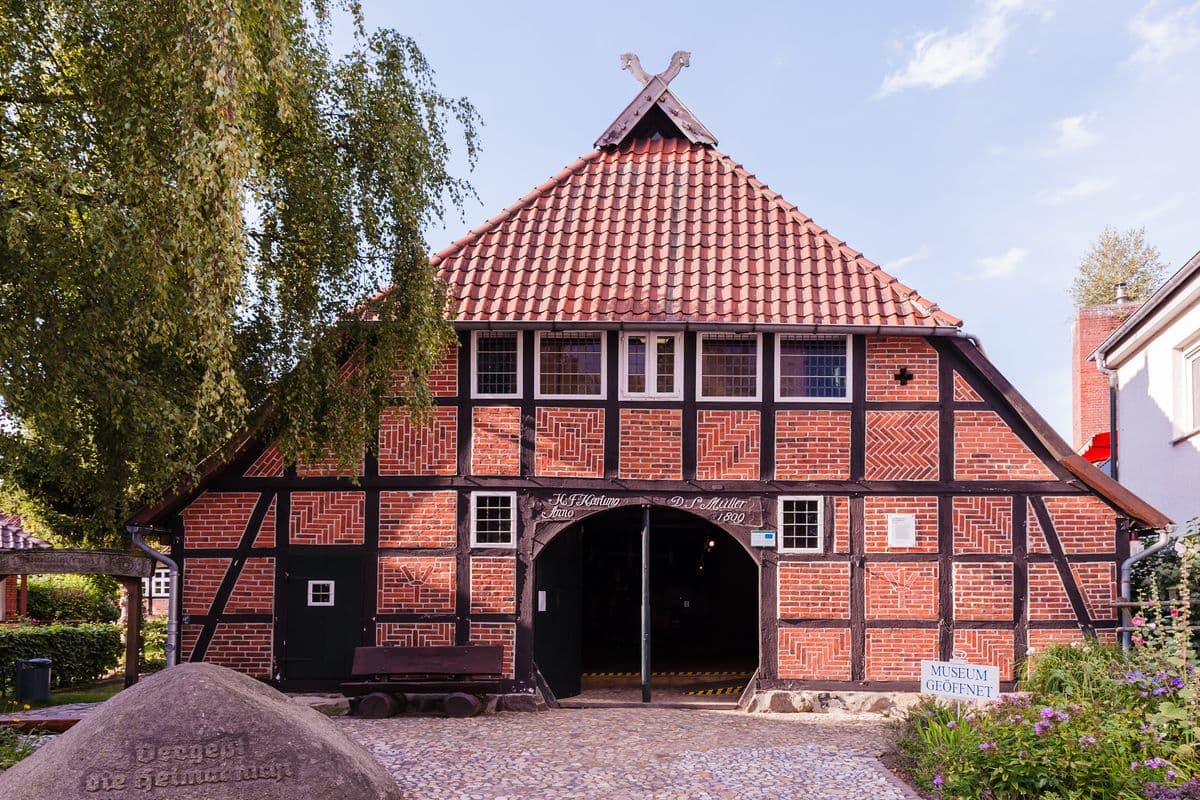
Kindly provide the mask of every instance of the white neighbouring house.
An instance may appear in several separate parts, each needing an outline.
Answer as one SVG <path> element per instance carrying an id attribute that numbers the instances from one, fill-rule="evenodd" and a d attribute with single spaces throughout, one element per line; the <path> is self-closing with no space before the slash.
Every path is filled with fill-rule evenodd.
<path id="1" fill-rule="evenodd" d="M 1117 328 L 1093 351 L 1092 359 L 1111 374 L 1116 391 L 1116 475 L 1119 481 L 1181 525 L 1200 515 L 1200 253 L 1196 254 L 1136 311 Z"/>

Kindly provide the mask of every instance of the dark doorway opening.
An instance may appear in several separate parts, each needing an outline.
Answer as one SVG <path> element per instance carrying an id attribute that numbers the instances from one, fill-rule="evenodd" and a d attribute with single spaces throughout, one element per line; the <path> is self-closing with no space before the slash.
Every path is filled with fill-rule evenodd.
<path id="1" fill-rule="evenodd" d="M 545 548 L 536 563 L 535 659 L 557 697 L 568 697 L 580 692 L 579 675 L 610 675 L 616 680 L 637 674 L 640 666 L 641 610 L 641 507 L 632 506 L 594 515 L 558 534 Z M 657 677 L 678 673 L 751 673 L 758 664 L 758 566 L 742 546 L 719 527 L 686 512 L 656 507 L 651 509 L 650 546 L 651 668 Z"/>

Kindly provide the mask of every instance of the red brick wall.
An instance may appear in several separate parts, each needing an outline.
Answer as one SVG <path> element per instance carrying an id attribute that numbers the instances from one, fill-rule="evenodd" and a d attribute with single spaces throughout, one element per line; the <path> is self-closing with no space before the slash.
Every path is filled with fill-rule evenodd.
<path id="1" fill-rule="evenodd" d="M 957 629 L 954 631 L 953 646 L 956 657 L 960 657 L 970 663 L 993 665 L 1000 667 L 1000 680 L 1005 681 L 1012 680 L 1014 657 L 1014 639 L 1012 631 L 1006 630 Z"/>
<path id="2" fill-rule="evenodd" d="M 1117 618 L 1116 609 L 1111 605 L 1117 598 L 1116 563 L 1072 563 L 1071 568 L 1076 584 L 1080 587 L 1089 615 L 1093 621 L 1111 620 Z"/>
<path id="3" fill-rule="evenodd" d="M 256 678 L 267 679 L 271 677 L 272 648 L 272 623 L 221 623 L 217 625 L 205 657 L 205 661 L 234 669 Z"/>
<path id="4" fill-rule="evenodd" d="M 470 613 L 516 613 L 515 591 L 516 559 L 511 556 L 484 557 L 475 556 L 470 559 Z"/>
<path id="5" fill-rule="evenodd" d="M 189 615 L 201 615 L 208 614 L 218 588 L 231 562 L 229 558 L 194 558 L 186 561 L 183 573 L 182 599 L 183 613 Z"/>
<path id="6" fill-rule="evenodd" d="M 1027 552 L 1040 554 L 1049 553 L 1048 543 L 1031 501 L 1027 501 L 1026 510 Z"/>
<path id="7" fill-rule="evenodd" d="M 939 471 L 938 411 L 888 411 L 868 410 L 867 415 L 865 477 L 869 480 L 937 480 Z"/>
<path id="8" fill-rule="evenodd" d="M 0 592 L 3 596 L 4 603 L 0 605 L 0 620 L 12 619 L 18 616 L 20 612 L 18 596 L 19 576 L 5 576 L 0 579 Z"/>
<path id="9" fill-rule="evenodd" d="M 271 548 L 275 547 L 276 541 L 276 513 L 278 502 L 278 498 L 276 497 L 271 499 L 269 506 L 257 533 L 252 546 L 255 548 Z"/>
<path id="10" fill-rule="evenodd" d="M 282 477 L 284 470 L 282 455 L 275 445 L 270 445 L 260 454 L 244 474 L 247 477 Z"/>
<path id="11" fill-rule="evenodd" d="M 1083 642 L 1084 637 L 1080 629 L 1073 628 L 1066 629 L 1029 629 L 1028 634 L 1028 645 L 1030 649 L 1039 652 L 1054 644 L 1070 644 L 1074 642 Z"/>
<path id="12" fill-rule="evenodd" d="M 1093 496 L 1067 496 L 1063 497 L 1047 497 L 1044 501 L 1055 530 L 1066 554 L 1089 554 L 1114 552 L 1116 547 L 1116 515 L 1104 502 Z"/>
<path id="13" fill-rule="evenodd" d="M 364 515 L 365 497 L 362 492 L 342 491 L 307 491 L 291 493 L 290 543 L 301 545 L 360 544 L 364 542 Z"/>
<path id="14" fill-rule="evenodd" d="M 868 400 L 915 401 L 938 401 L 938 354 L 922 337 L 908 336 L 884 337 L 867 337 L 867 386 L 866 395 Z M 914 377 L 903 386 L 892 377 L 904 366 Z"/>
<path id="15" fill-rule="evenodd" d="M 954 370 L 953 377 L 953 395 L 955 401 L 964 402 L 981 402 L 982 398 L 966 379 L 958 372 Z"/>
<path id="16" fill-rule="evenodd" d="M 505 406 L 481 406 L 473 409 L 471 456 L 471 472 L 476 475 L 501 476 L 515 476 L 520 474 L 521 413 L 519 407 Z"/>
<path id="17" fill-rule="evenodd" d="M 410 419 L 407 410 L 399 407 L 386 407 L 381 414 L 380 422 L 378 464 L 380 475 L 453 476 L 457 470 L 457 409 L 450 407 L 437 407 L 431 410 L 427 424 L 421 425 Z"/>
<path id="18" fill-rule="evenodd" d="M 833 498 L 833 511 L 834 553 L 846 553 L 850 551 L 849 539 L 850 517 L 850 508 L 849 499 L 843 496 Z"/>
<path id="19" fill-rule="evenodd" d="M 1028 586 L 1029 620 L 1044 621 L 1054 620 L 1075 622 L 1076 618 L 1056 566 L 1052 563 L 1029 563 L 1028 568 Z"/>
<path id="20" fill-rule="evenodd" d="M 1055 476 L 994 411 L 955 411 L 955 465 L 954 478 L 958 480 L 1054 480 Z"/>
<path id="21" fill-rule="evenodd" d="M 849 619 L 850 570 L 848 562 L 780 562 L 778 568 L 778 616 L 782 619 Z"/>
<path id="22" fill-rule="evenodd" d="M 697 415 L 697 480 L 758 480 L 760 473 L 760 420 L 758 411 L 734 410 L 700 410 Z"/>
<path id="23" fill-rule="evenodd" d="M 540 477 L 604 477 L 604 442 L 605 430 L 603 409 L 580 408 L 539 407 L 535 414 L 535 472 Z"/>
<path id="24" fill-rule="evenodd" d="M 272 613 L 274 609 L 275 565 L 275 558 L 251 558 L 246 560 L 227 602 L 223 613 Z"/>
<path id="25" fill-rule="evenodd" d="M 515 623 L 501 622 L 470 622 L 470 639 L 471 644 L 490 645 L 501 645 L 503 652 L 503 671 L 505 676 L 511 678 L 514 674 L 514 659 L 516 627 Z"/>
<path id="26" fill-rule="evenodd" d="M 380 556 L 378 560 L 378 584 L 377 613 L 453 613 L 455 609 L 455 588 L 456 562 L 454 557 Z"/>
<path id="27" fill-rule="evenodd" d="M 1007 554 L 1012 552 L 1012 498 L 1005 496 L 957 496 L 952 499 L 954 542 L 954 553 L 959 554 Z"/>
<path id="28" fill-rule="evenodd" d="M 254 507 L 260 496 L 258 492 L 205 492 L 196 498 L 183 512 L 185 546 L 189 549 L 231 548 L 237 547 L 248 524 Z"/>
<path id="29" fill-rule="evenodd" d="M 875 628 L 866 630 L 865 678 L 871 681 L 918 680 L 920 676 L 920 660 L 925 659 L 938 659 L 938 630 L 934 628 L 906 628 L 889 629 Z"/>
<path id="30" fill-rule="evenodd" d="M 1111 304 L 1079 310 L 1072 325 L 1072 387 L 1074 448 L 1079 451 L 1095 434 L 1109 431 L 1109 386 L 1107 377 L 1098 370 L 1095 363 L 1087 360 L 1091 352 L 1141 304 L 1128 303 L 1123 305 Z"/>
<path id="31" fill-rule="evenodd" d="M 180 641 L 179 662 L 183 663 L 191 660 L 191 656 L 199 636 L 204 626 L 200 624 L 184 624 L 180 626 Z"/>
<path id="32" fill-rule="evenodd" d="M 779 629 L 778 648 L 778 675 L 783 680 L 850 680 L 850 638 L 848 628 L 786 628 Z"/>
<path id="33" fill-rule="evenodd" d="M 379 547 L 402 548 L 445 548 L 457 546 L 457 493 L 453 491 L 381 491 L 379 517 Z"/>
<path id="34" fill-rule="evenodd" d="M 454 644 L 454 624 L 445 622 L 419 623 L 377 623 L 376 628 L 376 642 L 377 646 L 392 645 L 406 647 L 450 646 Z"/>
<path id="35" fill-rule="evenodd" d="M 865 551 L 870 552 L 938 552 L 938 498 L 930 496 L 918 497 L 872 495 L 864 498 L 864 517 Z M 909 548 L 889 547 L 888 542 L 888 514 L 916 514 L 916 546 Z"/>
<path id="36" fill-rule="evenodd" d="M 678 480 L 682 478 L 682 413 L 680 409 L 636 408 L 623 408 L 620 412 L 620 435 L 619 476 L 624 479 L 647 479 Z"/>
<path id="37" fill-rule="evenodd" d="M 938 594 L 937 589 L 938 567 L 937 563 L 886 563 L 876 562 L 867 564 L 865 571 L 865 614 L 867 619 L 938 619 Z"/>
<path id="38" fill-rule="evenodd" d="M 431 393 L 436 397 L 455 397 L 458 393 L 457 380 L 459 347 L 455 344 L 450 346 L 442 360 L 431 370 L 428 380 Z M 396 371 L 390 392 L 391 396 L 401 397 L 406 395 L 406 369 L 402 366 Z"/>
<path id="39" fill-rule="evenodd" d="M 959 620 L 1010 621 L 1013 617 L 1013 566 L 1009 563 L 957 563 L 953 565 L 954 618 Z"/>
<path id="40" fill-rule="evenodd" d="M 849 480 L 850 448 L 850 411 L 794 409 L 778 411 L 776 415 L 776 478 L 782 480 Z"/>

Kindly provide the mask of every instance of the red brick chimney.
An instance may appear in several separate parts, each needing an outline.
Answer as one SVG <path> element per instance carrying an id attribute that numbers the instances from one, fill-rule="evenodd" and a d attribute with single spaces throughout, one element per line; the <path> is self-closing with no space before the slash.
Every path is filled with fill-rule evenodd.
<path id="1" fill-rule="evenodd" d="M 1076 451 L 1082 450 L 1096 434 L 1110 431 L 1110 401 L 1108 379 L 1087 356 L 1141 305 L 1124 298 L 1123 286 L 1118 288 L 1118 302 L 1079 309 L 1072 326 L 1073 342 L 1073 441 Z"/>

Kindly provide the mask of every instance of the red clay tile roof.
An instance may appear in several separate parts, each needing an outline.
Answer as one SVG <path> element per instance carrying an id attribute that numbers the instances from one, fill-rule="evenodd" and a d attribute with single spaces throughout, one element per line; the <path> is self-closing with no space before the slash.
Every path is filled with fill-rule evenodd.
<path id="1" fill-rule="evenodd" d="M 669 322 L 851 326 L 958 327 L 961 323 L 831 235 L 727 156 L 713 148 L 669 137 L 633 140 L 583 156 L 503 212 L 434 256 L 432 262 L 449 282 L 456 319 L 461 322 Z"/>
<path id="2" fill-rule="evenodd" d="M 25 531 L 20 517 L 0 512 L 0 550 L 26 550 L 51 548 L 49 544 L 37 537 Z"/>

